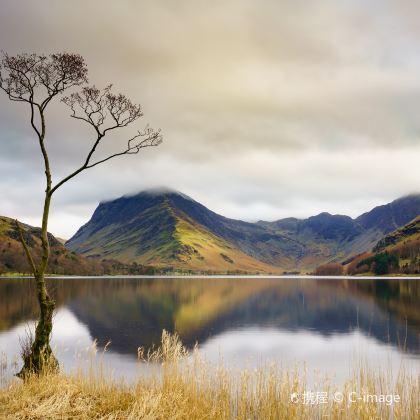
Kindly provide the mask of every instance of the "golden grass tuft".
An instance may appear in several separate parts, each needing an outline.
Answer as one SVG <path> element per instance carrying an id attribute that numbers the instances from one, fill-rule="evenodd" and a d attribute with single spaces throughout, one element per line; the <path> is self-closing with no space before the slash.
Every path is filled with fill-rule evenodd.
<path id="1" fill-rule="evenodd" d="M 160 364 L 162 368 L 159 373 L 148 375 L 140 373 L 137 381 L 130 385 L 114 380 L 102 370 L 94 369 L 80 370 L 71 375 L 59 374 L 48 374 L 28 378 L 25 383 L 15 379 L 0 390 L 0 418 L 9 419 L 189 419 L 349 419 L 419 419 L 419 379 L 402 372 L 394 380 L 387 374 L 376 374 L 362 367 L 338 390 L 327 380 L 311 386 L 312 390 L 326 392 L 331 396 L 325 404 L 306 404 L 291 402 L 291 395 L 296 392 L 301 398 L 304 391 L 308 391 L 304 378 L 296 371 L 282 371 L 274 364 L 261 369 L 238 372 L 230 371 L 220 366 L 214 367 L 201 358 L 197 348 L 190 357 L 177 336 L 163 332 L 161 346 L 153 352 L 145 353 L 139 349 L 140 367 L 147 363 Z M 349 403 L 348 394 L 352 391 L 362 394 L 398 394 L 402 402 L 391 405 L 369 401 Z M 335 392 L 342 392 L 345 399 L 336 403 L 332 397 Z"/>

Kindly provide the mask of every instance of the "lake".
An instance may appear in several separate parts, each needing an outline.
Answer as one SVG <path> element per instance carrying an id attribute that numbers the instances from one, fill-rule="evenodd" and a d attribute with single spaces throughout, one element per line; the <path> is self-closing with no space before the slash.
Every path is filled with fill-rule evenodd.
<path id="1" fill-rule="evenodd" d="M 162 331 L 177 332 L 185 345 L 191 350 L 198 341 L 201 354 L 214 363 L 221 361 L 230 368 L 250 368 L 273 362 L 287 369 L 306 366 L 309 373 L 319 371 L 339 382 L 348 377 L 356 363 L 362 360 L 372 367 L 396 371 L 402 366 L 411 372 L 420 371 L 420 280 L 365 279 L 181 278 L 61 278 L 48 280 L 50 289 L 57 302 L 52 341 L 57 355 L 65 370 L 70 372 L 97 339 L 99 350 L 110 341 L 106 352 L 101 356 L 105 365 L 117 375 L 129 381 L 137 374 L 137 349 L 141 346 L 147 349 L 159 344 Z M 19 366 L 20 341 L 36 319 L 37 305 L 34 295 L 34 283 L 31 279 L 0 278 L 0 352 L 8 361 L 7 374 L 11 375 Z M 10 364 L 15 358 L 17 365 Z"/>

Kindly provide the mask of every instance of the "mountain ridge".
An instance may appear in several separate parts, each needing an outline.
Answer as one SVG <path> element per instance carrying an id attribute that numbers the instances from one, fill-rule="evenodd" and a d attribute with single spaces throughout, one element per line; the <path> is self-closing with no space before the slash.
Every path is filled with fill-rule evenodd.
<path id="1" fill-rule="evenodd" d="M 344 215 L 334 215 L 324 212 L 306 219 L 286 218 L 271 222 L 260 221 L 254 223 L 228 218 L 218 214 L 183 193 L 160 188 L 101 202 L 95 210 L 91 218 L 65 245 L 72 250 L 91 257 L 112 258 L 128 263 L 135 262 L 176 269 L 213 271 L 232 271 L 273 272 L 310 270 L 320 264 L 334 261 L 338 262 L 370 249 L 395 226 L 399 227 L 408 222 L 411 215 L 420 215 L 420 194 L 412 194 L 375 208 L 354 219 Z"/>

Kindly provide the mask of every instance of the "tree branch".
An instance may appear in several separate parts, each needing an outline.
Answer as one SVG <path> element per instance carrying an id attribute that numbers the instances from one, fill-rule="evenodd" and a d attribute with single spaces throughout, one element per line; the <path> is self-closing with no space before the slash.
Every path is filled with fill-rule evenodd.
<path id="1" fill-rule="evenodd" d="M 90 161 L 97 147 L 104 136 L 98 137 L 90 151 L 86 160 L 83 165 L 57 183 L 51 190 L 50 194 L 52 195 L 57 189 L 83 171 L 94 167 L 100 164 L 119 156 L 126 155 L 137 154 L 142 149 L 148 147 L 156 147 L 162 143 L 161 129 L 155 131 L 152 128 L 146 127 L 145 131 L 140 132 L 128 140 L 126 149 L 120 152 L 113 154 L 94 163 L 90 164 Z M 148 137 L 138 142 L 133 145 L 132 142 L 137 139 L 146 136 Z"/>
<path id="2" fill-rule="evenodd" d="M 155 147 L 161 144 L 162 138 L 160 134 L 160 130 L 153 133 L 152 138 L 145 139 L 133 146 L 130 146 L 130 141 L 135 139 L 139 136 L 136 136 L 129 140 L 127 149 L 121 152 L 113 154 L 90 165 L 86 166 L 86 169 L 92 168 L 113 158 L 124 155 L 136 154 L 139 153 L 140 149 L 148 147 Z"/>
<path id="3" fill-rule="evenodd" d="M 95 152 L 98 146 L 107 133 L 113 130 L 125 127 L 144 115 L 140 105 L 133 104 L 127 97 L 121 94 L 116 95 L 111 92 L 112 84 L 101 91 L 94 86 L 90 87 L 85 87 L 80 91 L 62 99 L 62 101 L 71 109 L 71 117 L 85 122 L 94 128 L 97 136 L 83 164 L 56 184 L 51 190 L 51 195 L 65 183 L 83 171 L 92 168 L 113 158 L 124 155 L 137 154 L 142 148 L 158 146 L 162 141 L 161 131 L 153 129 L 147 126 L 144 131 L 138 131 L 136 135 L 131 138 L 127 141 L 127 147 L 121 151 L 110 155 L 93 163 L 90 163 Z M 112 122 L 107 124 L 107 116 Z"/>
<path id="4" fill-rule="evenodd" d="M 80 85 L 87 82 L 87 69 L 83 57 L 77 54 L 62 53 L 52 54 L 48 56 L 32 54 L 18 54 L 12 57 L 3 52 L 0 62 L 0 89 L 5 92 L 11 101 L 25 102 L 30 105 L 30 123 L 37 136 L 43 158 L 46 180 L 46 184 L 41 234 L 42 257 L 37 267 L 24 240 L 23 230 L 16 220 L 16 225 L 19 231 L 21 240 L 29 263 L 35 276 L 43 277 L 47 266 L 50 252 L 48 237 L 48 220 L 51 198 L 52 177 L 48 153 L 45 142 L 46 129 L 45 110 L 52 99 L 70 87 Z"/>

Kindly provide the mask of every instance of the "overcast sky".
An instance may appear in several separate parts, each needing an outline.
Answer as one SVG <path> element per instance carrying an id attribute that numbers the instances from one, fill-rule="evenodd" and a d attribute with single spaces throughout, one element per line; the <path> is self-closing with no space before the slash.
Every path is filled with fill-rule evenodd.
<path id="1" fill-rule="evenodd" d="M 356 216 L 374 206 L 420 189 L 420 4 L 409 0 L 289 0 L 220 0 L 44 1 L 0 0 L 0 48 L 10 54 L 25 52 L 48 53 L 64 51 L 81 53 L 89 66 L 89 81 L 101 88 L 109 83 L 143 106 L 144 116 L 138 123 L 106 139 L 100 153 L 119 149 L 130 135 L 147 124 L 163 129 L 164 142 L 160 147 L 144 150 L 141 154 L 118 159 L 85 173 L 65 186 L 55 197 L 49 230 L 67 239 L 89 219 L 98 202 L 151 187 L 166 186 L 183 192 L 217 212 L 230 217 L 253 221 L 260 219 L 271 220 L 289 216 L 304 217 L 326 211 Z M 0 213 L 39 226 L 44 182 L 39 150 L 28 123 L 28 111 L 23 104 L 11 103 L 3 93 L 0 100 Z M 51 153 L 55 180 L 80 164 L 93 138 L 88 128 L 69 118 L 67 108 L 58 102 L 49 111 L 47 144 Z"/>

